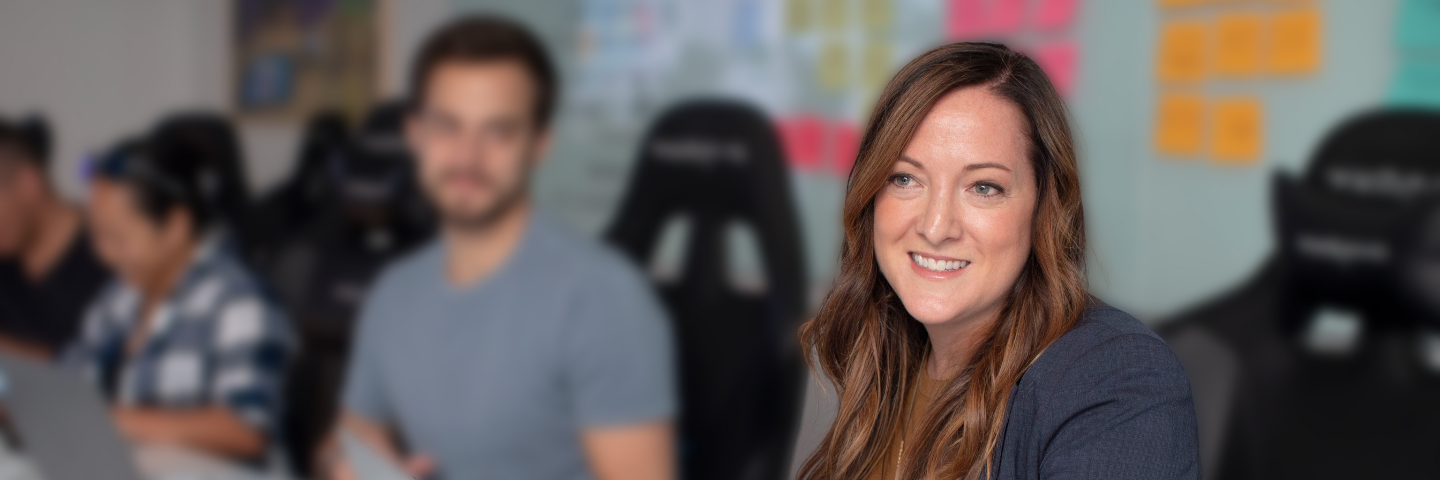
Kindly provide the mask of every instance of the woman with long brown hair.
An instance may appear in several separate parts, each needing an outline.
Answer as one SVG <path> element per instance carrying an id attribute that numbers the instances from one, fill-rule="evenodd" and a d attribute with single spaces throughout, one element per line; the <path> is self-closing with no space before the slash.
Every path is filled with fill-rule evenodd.
<path id="1" fill-rule="evenodd" d="M 817 317 L 803 326 L 800 337 L 816 368 L 834 383 L 839 405 L 833 425 L 800 470 L 799 479 L 1199 479 L 1196 423 L 1188 383 L 1177 360 L 1161 340 L 1131 316 L 1097 301 L 1086 291 L 1085 234 L 1077 160 L 1065 106 L 1044 73 L 1031 59 L 995 43 L 958 43 L 933 49 L 907 64 L 886 86 L 873 112 L 850 176 L 843 211 L 844 236 L 840 272 Z"/>

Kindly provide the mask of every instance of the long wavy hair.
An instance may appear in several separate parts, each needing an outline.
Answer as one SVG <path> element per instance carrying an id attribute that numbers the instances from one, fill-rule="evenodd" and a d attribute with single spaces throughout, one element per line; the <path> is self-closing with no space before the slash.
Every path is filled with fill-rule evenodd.
<path id="1" fill-rule="evenodd" d="M 839 276 L 816 317 L 801 327 L 800 338 L 805 350 L 814 354 L 811 365 L 834 382 L 839 400 L 837 417 L 817 450 L 805 462 L 798 477 L 803 480 L 863 479 L 897 434 L 907 398 L 930 346 L 926 329 L 909 315 L 876 263 L 874 240 L 874 199 L 926 115 L 943 95 L 961 88 L 983 88 L 1015 104 L 1028 121 L 1029 155 L 1038 186 L 1038 202 L 1032 218 L 1032 250 L 998 317 L 958 376 L 938 396 L 908 442 L 900 478 L 971 479 L 988 477 L 1003 428 L 1009 393 L 1043 350 L 1075 326 L 1090 300 L 1085 279 L 1085 233 L 1076 158 L 1065 105 L 1045 74 L 1031 59 L 996 43 L 957 43 L 932 49 L 904 66 L 886 86 L 872 114 L 849 178 L 843 212 L 844 235 Z"/>

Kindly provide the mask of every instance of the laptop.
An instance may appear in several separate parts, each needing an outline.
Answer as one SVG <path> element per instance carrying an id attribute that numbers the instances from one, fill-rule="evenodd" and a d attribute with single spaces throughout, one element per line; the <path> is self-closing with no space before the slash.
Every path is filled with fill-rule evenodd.
<path id="1" fill-rule="evenodd" d="M 117 433 L 107 405 L 92 384 L 75 372 L 50 365 L 0 353 L 0 403 L 10 423 L 9 433 L 18 437 L 18 452 L 32 462 L 45 480 L 143 480 L 136 468 L 131 447 Z"/>

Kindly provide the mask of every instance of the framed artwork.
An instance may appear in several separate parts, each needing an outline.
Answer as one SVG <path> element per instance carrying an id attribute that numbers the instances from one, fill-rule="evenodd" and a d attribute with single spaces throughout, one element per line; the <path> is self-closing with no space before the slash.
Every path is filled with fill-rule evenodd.
<path id="1" fill-rule="evenodd" d="M 234 9 L 233 98 L 235 108 L 242 118 L 299 121 L 316 111 L 324 109 L 338 110 L 356 118 L 374 102 L 377 97 L 380 38 L 378 18 L 382 0 L 232 0 Z"/>

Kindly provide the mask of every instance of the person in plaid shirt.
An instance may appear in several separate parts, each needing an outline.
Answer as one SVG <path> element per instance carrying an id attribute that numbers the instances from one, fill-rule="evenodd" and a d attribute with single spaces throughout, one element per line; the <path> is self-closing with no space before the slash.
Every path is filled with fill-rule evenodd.
<path id="1" fill-rule="evenodd" d="M 89 213 L 96 250 L 120 277 L 91 305 L 78 340 L 62 360 L 85 371 L 112 403 L 115 420 L 122 434 L 136 443 L 169 443 L 240 461 L 259 461 L 274 448 L 286 364 L 293 350 L 292 333 L 279 308 L 265 296 L 254 278 L 215 235 L 204 234 L 220 217 L 213 169 L 197 139 L 179 133 L 157 134 L 124 144 L 91 166 Z"/>

